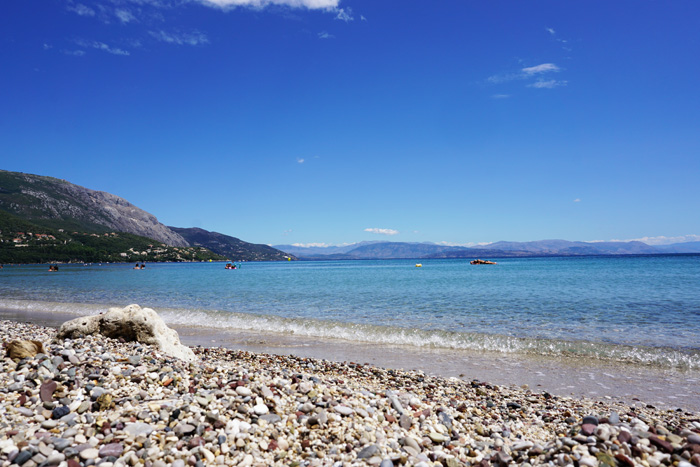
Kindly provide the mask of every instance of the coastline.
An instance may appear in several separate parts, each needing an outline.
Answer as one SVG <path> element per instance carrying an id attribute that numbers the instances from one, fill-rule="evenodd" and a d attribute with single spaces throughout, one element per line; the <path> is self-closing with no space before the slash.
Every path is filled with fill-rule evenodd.
<path id="1" fill-rule="evenodd" d="M 681 467 L 700 466 L 700 413 L 657 409 L 644 405 L 556 396 L 550 393 L 451 378 L 432 377 L 417 371 L 388 370 L 369 365 L 196 346 L 197 363 L 187 363 L 165 356 L 151 346 L 94 336 L 54 342 L 55 329 L 5 320 L 0 322 L 2 341 L 33 338 L 45 342 L 45 353 L 16 362 L 4 357 L 0 403 L 0 461 L 1 465 L 120 466 L 144 463 L 153 467 L 196 465 L 272 465 L 313 466 L 328 465 L 429 466 L 574 464 L 588 466 L 617 465 L 655 467 L 673 464 Z"/>
<path id="2" fill-rule="evenodd" d="M 690 410 L 700 412 L 700 371 L 664 369 L 656 367 L 610 361 L 552 356 L 539 356 L 488 351 L 456 350 L 395 345 L 357 343 L 346 340 L 314 338 L 269 332 L 222 330 L 216 328 L 168 324 L 179 333 L 182 344 L 190 346 L 218 347 L 264 354 L 291 355 L 299 357 L 368 364 L 388 369 L 421 371 L 430 376 L 447 378 L 454 377 L 467 381 L 476 380 L 506 386 L 527 387 L 533 391 L 546 392 L 551 394 L 609 401 L 614 400 L 633 405 L 650 405 L 661 408 Z M 65 312 L 10 310 L 0 308 L 0 318 L 58 328 L 63 322 L 79 316 Z"/>

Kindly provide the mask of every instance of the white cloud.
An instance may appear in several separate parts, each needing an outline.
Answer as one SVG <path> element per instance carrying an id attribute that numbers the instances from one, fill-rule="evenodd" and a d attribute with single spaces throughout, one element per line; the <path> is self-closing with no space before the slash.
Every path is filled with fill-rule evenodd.
<path id="1" fill-rule="evenodd" d="M 335 37 L 335 36 L 325 31 L 318 33 L 318 37 L 321 39 L 330 39 Z"/>
<path id="2" fill-rule="evenodd" d="M 371 228 L 367 228 L 363 231 L 376 234 L 387 235 L 392 236 L 390 235 L 395 235 L 399 234 L 399 231 L 392 229 Z"/>
<path id="3" fill-rule="evenodd" d="M 136 20 L 135 16 L 128 10 L 124 9 L 116 9 L 114 13 L 121 22 L 125 24 Z"/>
<path id="4" fill-rule="evenodd" d="M 546 28 L 544 29 L 552 35 L 555 35 L 556 33 L 556 31 L 552 28 Z"/>
<path id="5" fill-rule="evenodd" d="M 354 19 L 351 8 L 347 7 L 349 8 L 337 8 L 335 11 L 337 12 L 336 19 L 341 20 L 346 22 L 353 21 Z"/>
<path id="6" fill-rule="evenodd" d="M 498 84 L 518 80 L 525 80 L 534 78 L 545 73 L 556 72 L 561 71 L 560 67 L 552 63 L 546 63 L 534 66 L 522 68 L 519 72 L 504 73 L 491 76 L 486 80 L 492 84 Z M 541 86 L 533 86 L 537 88 Z"/>
<path id="7" fill-rule="evenodd" d="M 582 201 L 581 200 L 580 198 L 577 198 L 573 200 L 574 203 L 578 203 Z"/>
<path id="8" fill-rule="evenodd" d="M 536 66 L 528 67 L 521 69 L 522 73 L 526 76 L 530 76 L 543 73 L 552 72 L 559 72 L 561 68 L 552 63 L 545 63 Z"/>
<path id="9" fill-rule="evenodd" d="M 360 15 L 360 20 L 365 22 L 367 21 L 366 17 L 365 17 L 362 15 Z"/>
<path id="10" fill-rule="evenodd" d="M 85 51 L 81 50 L 64 50 L 61 52 L 67 55 L 78 56 L 83 56 L 85 55 Z"/>
<path id="11" fill-rule="evenodd" d="M 210 6 L 214 6 L 222 8 L 249 7 L 256 8 L 263 8 L 272 5 L 280 5 L 295 8 L 320 9 L 337 9 L 340 0 L 197 0 L 202 4 Z"/>
<path id="12" fill-rule="evenodd" d="M 109 45 L 102 42 L 96 41 L 89 41 L 79 40 L 75 42 L 80 46 L 86 48 L 92 48 L 106 52 L 114 55 L 129 56 L 131 52 L 118 48 L 109 46 Z M 84 55 L 82 54 L 73 54 L 76 55 Z"/>
<path id="13" fill-rule="evenodd" d="M 78 4 L 74 5 L 70 5 L 66 8 L 70 11 L 72 11 L 81 16 L 95 16 L 95 11 L 91 8 L 82 4 Z"/>
<path id="14" fill-rule="evenodd" d="M 562 86 L 566 86 L 568 82 L 564 80 L 557 80 L 551 79 L 553 80 L 539 80 L 535 82 L 528 85 L 530 87 L 541 89 L 550 89 Z"/>
<path id="15" fill-rule="evenodd" d="M 305 160 L 304 158 L 298 158 L 296 159 L 297 163 L 302 164 L 306 161 Z"/>
<path id="16" fill-rule="evenodd" d="M 49 44 L 45 43 L 43 45 L 43 49 L 45 50 L 49 50 L 53 47 Z"/>
<path id="17" fill-rule="evenodd" d="M 511 97 L 509 94 L 495 94 L 491 96 L 491 97 L 495 99 L 505 99 Z"/>
<path id="18" fill-rule="evenodd" d="M 163 42 L 181 45 L 199 45 L 209 43 L 207 36 L 201 32 L 195 31 L 191 33 L 171 33 L 160 30 L 161 31 L 149 31 L 149 34 L 156 39 Z"/>

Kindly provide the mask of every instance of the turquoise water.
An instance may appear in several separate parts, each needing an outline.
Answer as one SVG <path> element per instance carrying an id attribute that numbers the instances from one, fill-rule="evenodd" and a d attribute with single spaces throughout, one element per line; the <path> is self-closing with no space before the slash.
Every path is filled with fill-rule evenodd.
<path id="1" fill-rule="evenodd" d="M 425 347 L 480 350 L 615 360 L 671 368 L 700 369 L 700 256 L 655 256 L 651 257 L 605 257 L 501 259 L 496 266 L 473 266 L 464 260 L 425 260 L 421 269 L 409 260 L 260 263 L 244 263 L 240 270 L 225 270 L 222 263 L 172 264 L 148 264 L 145 270 L 131 270 L 132 265 L 62 265 L 58 273 L 49 273 L 46 266 L 6 266 L 0 273 L 0 308 L 34 311 L 66 311 L 78 314 L 91 314 L 108 307 L 136 303 L 156 309 L 169 324 L 268 332 L 302 336 Z"/>

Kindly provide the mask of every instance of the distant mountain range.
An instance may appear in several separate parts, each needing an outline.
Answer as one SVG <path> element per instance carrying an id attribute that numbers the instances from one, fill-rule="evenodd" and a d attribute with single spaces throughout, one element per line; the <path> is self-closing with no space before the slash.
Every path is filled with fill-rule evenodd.
<path id="1" fill-rule="evenodd" d="M 303 260 L 364 259 L 381 259 L 404 258 L 409 259 L 501 257 L 560 256 L 617 255 L 634 255 L 680 253 L 700 253 L 700 242 L 677 243 L 672 245 L 652 246 L 639 241 L 621 242 L 587 242 L 560 240 L 542 240 L 529 242 L 509 242 L 501 241 L 477 247 L 448 246 L 431 243 L 377 242 L 365 242 L 337 247 L 307 247 L 292 245 L 276 245 L 275 248 L 294 255 Z"/>
<path id="2" fill-rule="evenodd" d="M 159 222 L 155 216 L 112 194 L 89 189 L 55 178 L 0 170 L 0 257 L 4 262 L 18 261 L 33 262 L 47 260 L 112 260 L 122 258 L 129 261 L 135 258 L 154 260 L 200 260 L 209 258 L 251 261 L 281 260 L 378 259 L 409 258 L 421 259 L 444 258 L 611 255 L 700 253 L 700 241 L 658 246 L 651 246 L 639 241 L 625 242 L 586 242 L 559 240 L 545 240 L 529 242 L 499 242 L 477 247 L 449 246 L 432 243 L 381 242 L 375 241 L 328 247 L 284 245 L 271 246 L 246 242 L 231 236 L 198 228 L 168 227 Z M 187 252 L 176 248 L 190 248 Z M 115 233 L 134 235 L 113 235 Z"/>
<path id="3" fill-rule="evenodd" d="M 196 228 L 189 229 L 171 228 L 160 223 L 155 216 L 137 207 L 124 199 L 106 192 L 93 190 L 55 178 L 0 170 L 0 238 L 3 251 L 1 256 L 5 262 L 61 261 L 65 260 L 88 261 L 112 261 L 114 256 L 131 261 L 133 254 L 124 252 L 126 256 L 115 253 L 129 242 L 133 242 L 129 249 L 141 252 L 146 244 L 153 244 L 152 250 L 157 249 L 162 245 L 172 248 L 194 248 L 185 255 L 170 251 L 160 254 L 162 259 L 200 260 L 206 258 L 257 261 L 297 259 L 292 256 L 266 245 L 258 245 L 242 241 L 237 238 Z M 131 234 L 137 237 L 104 235 L 111 233 Z M 46 234 L 38 244 L 34 233 Z M 87 245 L 99 236 L 101 240 L 99 245 Z M 149 258 L 143 255 L 142 259 L 159 260 L 154 252 Z M 99 252 L 85 253 L 91 248 Z M 74 248 L 66 249 L 68 242 Z M 206 255 L 203 249 L 211 250 Z"/>

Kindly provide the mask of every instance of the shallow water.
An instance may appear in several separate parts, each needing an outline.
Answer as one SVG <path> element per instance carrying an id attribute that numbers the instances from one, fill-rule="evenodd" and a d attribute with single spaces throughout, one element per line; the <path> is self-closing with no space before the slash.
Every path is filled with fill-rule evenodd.
<path id="1" fill-rule="evenodd" d="M 26 311 L 61 310 L 77 314 L 90 314 L 98 309 L 135 303 L 157 309 L 167 322 L 181 326 L 205 325 L 217 329 L 257 331 L 316 338 L 343 339 L 348 342 L 414 346 L 421 348 L 474 350 L 537 356 L 555 356 L 636 363 L 661 368 L 700 369 L 700 256 L 548 258 L 502 259 L 494 266 L 473 266 L 463 260 L 422 260 L 423 268 L 408 260 L 265 263 L 244 263 L 240 270 L 224 270 L 222 263 L 174 264 L 149 264 L 145 270 L 133 270 L 131 265 L 64 265 L 58 273 L 49 273 L 46 266 L 6 266 L 0 273 L 0 307 Z"/>
<path id="2" fill-rule="evenodd" d="M 62 320 L 75 315 L 86 315 L 133 303 L 155 308 L 168 324 L 178 329 L 185 343 L 228 346 L 263 352 L 290 353 L 321 358 L 367 362 L 390 367 L 419 369 L 435 374 L 485 380 L 500 384 L 525 384 L 555 393 L 597 397 L 619 397 L 632 403 L 634 397 L 657 405 L 700 409 L 700 256 L 661 256 L 653 257 L 610 257 L 502 259 L 494 266 L 473 266 L 462 260 L 422 260 L 422 268 L 407 260 L 268 263 L 244 263 L 240 270 L 225 270 L 222 263 L 176 264 L 148 264 L 145 270 L 134 271 L 131 265 L 62 265 L 58 273 L 49 273 L 46 266 L 5 266 L 0 275 L 0 317 L 58 326 Z"/>

